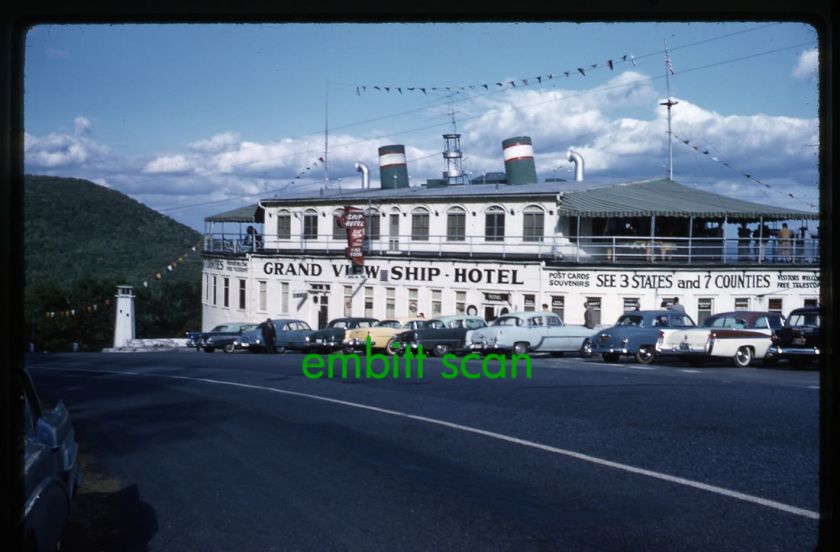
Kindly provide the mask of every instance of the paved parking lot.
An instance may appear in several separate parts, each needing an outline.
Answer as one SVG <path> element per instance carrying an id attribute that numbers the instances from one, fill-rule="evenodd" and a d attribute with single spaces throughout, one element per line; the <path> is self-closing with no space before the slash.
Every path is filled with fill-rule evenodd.
<path id="1" fill-rule="evenodd" d="M 534 357 L 532 379 L 443 379 L 439 360 L 428 359 L 423 379 L 310 379 L 301 374 L 302 355 L 191 353 L 31 355 L 26 362 L 43 397 L 65 399 L 71 409 L 82 449 L 99 486 L 83 490 L 63 548 L 185 549 L 218 550 L 358 549 L 409 550 L 452 548 L 491 550 L 720 549 L 811 550 L 816 543 L 818 500 L 818 372 L 720 366 L 696 368 L 675 361 L 642 365 L 626 360 L 610 364 L 573 357 Z"/>

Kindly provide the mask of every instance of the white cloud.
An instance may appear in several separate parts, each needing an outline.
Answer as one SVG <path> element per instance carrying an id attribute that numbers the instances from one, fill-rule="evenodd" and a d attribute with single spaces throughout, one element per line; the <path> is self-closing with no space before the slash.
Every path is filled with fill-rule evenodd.
<path id="1" fill-rule="evenodd" d="M 200 152 L 216 152 L 229 150 L 237 146 L 239 142 L 239 137 L 237 134 L 230 132 L 218 134 L 209 139 L 197 141 L 188 145 L 188 147 L 192 150 Z"/>
<path id="2" fill-rule="evenodd" d="M 819 59 L 818 50 L 815 48 L 800 53 L 797 64 L 792 71 L 792 76 L 798 80 L 816 80 L 818 73 L 818 67 Z"/>
<path id="3" fill-rule="evenodd" d="M 86 118 L 79 116 L 74 121 L 75 131 L 73 135 L 52 133 L 42 138 L 37 137 L 28 133 L 24 133 L 24 154 L 26 166 L 34 168 L 52 168 L 68 166 L 91 166 L 101 162 L 105 162 L 109 154 L 109 148 L 88 138 L 90 123 Z"/>

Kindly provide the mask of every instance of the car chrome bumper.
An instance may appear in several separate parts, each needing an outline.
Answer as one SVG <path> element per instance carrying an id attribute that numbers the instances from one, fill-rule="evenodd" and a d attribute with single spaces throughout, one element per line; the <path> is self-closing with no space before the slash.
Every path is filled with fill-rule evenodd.
<path id="1" fill-rule="evenodd" d="M 803 358 L 811 358 L 820 356 L 820 351 L 818 347 L 802 348 L 772 346 L 767 350 L 767 355 L 780 358 L 790 357 Z"/>

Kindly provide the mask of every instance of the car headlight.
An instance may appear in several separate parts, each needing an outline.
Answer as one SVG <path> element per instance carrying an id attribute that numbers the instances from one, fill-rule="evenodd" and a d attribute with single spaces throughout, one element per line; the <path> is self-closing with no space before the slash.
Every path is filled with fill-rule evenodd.
<path id="1" fill-rule="evenodd" d="M 309 343 L 311 339 L 310 340 L 310 336 L 305 336 L 304 341 L 304 342 Z"/>

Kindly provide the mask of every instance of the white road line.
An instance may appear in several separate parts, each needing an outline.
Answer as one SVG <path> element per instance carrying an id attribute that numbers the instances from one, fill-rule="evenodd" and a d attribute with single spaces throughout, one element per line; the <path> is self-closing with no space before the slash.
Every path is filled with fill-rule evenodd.
<path id="1" fill-rule="evenodd" d="M 681 372 L 688 373 L 699 373 L 700 371 L 701 370 L 691 369 L 680 369 Z"/>
<path id="2" fill-rule="evenodd" d="M 493 438 L 502 441 L 548 452 L 624 471 L 690 487 L 812 519 L 819 520 L 820 516 L 817 512 L 717 486 L 612 461 L 511 436 L 433 418 L 322 396 L 270 387 L 235 382 L 183 376 L 110 370 L 63 370 L 90 373 L 101 373 L 165 378 L 201 382 L 267 391 L 341 405 L 414 420 Z"/>
<path id="3" fill-rule="evenodd" d="M 819 390 L 820 388 L 819 386 L 815 385 L 812 385 L 808 386 L 808 389 L 812 389 Z"/>
<path id="4" fill-rule="evenodd" d="M 627 368 L 635 369 L 640 370 L 652 370 L 656 369 L 654 367 L 642 366 L 638 366 L 628 365 Z"/>

